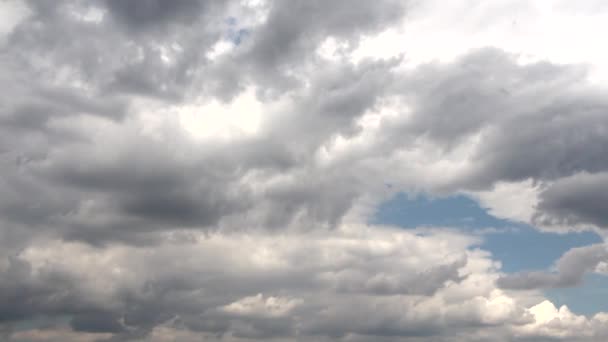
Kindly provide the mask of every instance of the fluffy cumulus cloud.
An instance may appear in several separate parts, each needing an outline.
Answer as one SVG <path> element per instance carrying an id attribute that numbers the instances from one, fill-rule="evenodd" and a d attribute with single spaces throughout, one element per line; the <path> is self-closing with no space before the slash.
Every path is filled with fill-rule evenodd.
<path id="1" fill-rule="evenodd" d="M 7 341 L 533 341 L 604 341 L 608 336 L 608 312 L 582 316 L 547 300 L 542 289 L 579 286 L 587 273 L 605 274 L 608 254 L 605 242 L 566 251 L 552 269 L 505 274 L 498 259 L 483 247 L 483 236 L 447 227 L 406 229 L 370 223 L 378 205 L 399 192 L 440 196 L 463 193 L 479 201 L 493 215 L 554 232 L 592 230 L 603 236 L 608 228 L 608 108 L 605 61 L 579 41 L 576 50 L 548 38 L 583 15 L 589 23 L 604 23 L 608 12 L 599 2 L 497 1 L 493 6 L 481 1 L 372 1 L 159 1 L 25 1 L 11 0 L 0 3 L 0 82 L 3 94 L 0 109 L 0 338 Z M 579 35 L 564 35 L 566 40 L 586 39 L 586 25 L 574 25 Z"/>

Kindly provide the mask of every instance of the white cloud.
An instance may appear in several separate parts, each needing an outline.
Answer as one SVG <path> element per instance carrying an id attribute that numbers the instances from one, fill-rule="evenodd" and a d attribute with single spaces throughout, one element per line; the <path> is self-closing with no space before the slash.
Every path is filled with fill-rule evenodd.
<path id="1" fill-rule="evenodd" d="M 590 318 L 572 313 L 567 306 L 562 306 L 558 309 L 554 304 L 549 301 L 544 301 L 528 309 L 534 318 L 534 322 L 516 328 L 515 332 L 519 335 L 527 337 L 532 337 L 551 338 L 569 340 L 595 340 L 600 341 L 608 336 L 608 329 L 606 329 L 606 323 L 608 323 L 608 317 L 606 313 L 599 313 Z"/>
<path id="2" fill-rule="evenodd" d="M 232 139 L 255 134 L 260 128 L 264 116 L 269 107 L 263 104 L 256 98 L 254 89 L 249 89 L 238 96 L 229 103 L 222 103 L 215 100 L 208 102 L 204 101 L 201 105 L 193 104 L 179 106 L 172 111 L 179 117 L 183 129 L 197 139 Z"/>
<path id="3" fill-rule="evenodd" d="M 19 257 L 32 267 L 32 274 L 59 272 L 77 277 L 83 298 L 97 307 L 128 318 L 130 305 L 152 305 L 156 316 L 160 317 L 165 310 L 176 316 L 164 318 L 169 326 L 151 333 L 150 340 L 173 335 L 169 331 L 186 327 L 211 333 L 219 329 L 228 336 L 243 334 L 245 330 L 252 336 L 290 336 L 297 327 L 301 334 L 379 334 L 414 335 L 429 334 L 441 337 L 452 329 L 467 329 L 472 326 L 490 330 L 498 326 L 505 326 L 522 335 L 552 336 L 556 334 L 569 334 L 549 325 L 556 316 L 572 330 L 571 324 L 597 324 L 562 308 L 558 313 L 548 301 L 526 309 L 538 297 L 538 293 L 509 293 L 495 288 L 494 281 L 499 275 L 498 266 L 487 252 L 467 249 L 475 238 L 446 231 L 420 236 L 413 232 L 390 228 L 355 226 L 350 225 L 333 232 L 265 234 L 259 233 L 212 234 L 207 236 L 190 232 L 182 232 L 187 239 L 154 247 L 117 246 L 99 249 L 79 243 L 55 242 L 29 246 Z M 271 322 L 278 319 L 284 320 L 280 331 Z M 129 293 L 134 302 L 124 302 L 124 293 Z M 599 326 L 593 326 L 593 334 L 602 332 Z M 216 327 L 205 324 L 215 321 Z"/>
<path id="4" fill-rule="evenodd" d="M 293 299 L 281 297 L 277 297 L 269 296 L 265 297 L 260 293 L 254 296 L 245 297 L 239 300 L 224 306 L 220 310 L 224 311 L 230 314 L 246 316 L 277 317 L 288 316 L 293 310 L 295 308 L 302 303 L 302 299 Z"/>

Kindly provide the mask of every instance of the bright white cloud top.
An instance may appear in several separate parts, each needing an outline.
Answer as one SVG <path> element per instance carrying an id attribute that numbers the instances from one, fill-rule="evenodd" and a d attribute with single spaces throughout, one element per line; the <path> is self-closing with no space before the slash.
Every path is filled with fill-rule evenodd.
<path id="1" fill-rule="evenodd" d="M 606 277 L 608 246 L 602 239 L 608 228 L 608 50 L 595 38 L 608 29 L 608 6 L 601 1 L 438 0 L 236 1 L 175 0 L 37 1 L 10 0 L 0 3 L 0 82 L 4 91 L 0 111 L 0 338 L 4 341 L 482 341 L 607 341 L 608 312 L 579 313 L 550 299 L 548 289 L 581 288 L 589 276 Z M 419 226 L 405 215 L 398 227 L 375 219 L 379 207 L 398 194 L 439 198 L 462 195 L 475 200 L 498 222 L 510 222 L 517 227 L 482 226 L 469 231 L 451 223 Z M 584 231 L 596 233 L 600 241 L 567 250 L 546 269 L 504 270 L 502 261 L 485 242 L 487 234 L 507 234 L 521 226 L 535 230 L 539 248 L 553 248 L 541 236 Z"/>

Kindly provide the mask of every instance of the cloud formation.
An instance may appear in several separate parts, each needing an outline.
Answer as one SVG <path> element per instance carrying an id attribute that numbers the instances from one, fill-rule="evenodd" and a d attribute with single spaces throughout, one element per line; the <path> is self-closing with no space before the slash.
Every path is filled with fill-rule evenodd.
<path id="1" fill-rule="evenodd" d="M 529 289 L 540 288 L 563 287 L 573 287 L 579 285 L 582 281 L 585 274 L 596 270 L 600 263 L 605 262 L 608 258 L 608 251 L 605 244 L 598 244 L 589 246 L 576 248 L 572 249 L 562 256 L 556 263 L 557 272 L 553 273 L 543 272 L 527 272 L 516 274 L 511 274 L 498 279 L 498 285 L 504 288 L 513 289 Z"/>
<path id="2" fill-rule="evenodd" d="M 0 5 L 15 21 L 0 30 L 0 82 L 4 92 L 0 112 L 0 338 L 9 341 L 333 341 L 529 341 L 534 340 L 605 341 L 606 312 L 584 317 L 545 300 L 541 289 L 579 285 L 586 272 L 599 272 L 608 259 L 605 243 L 573 249 L 556 262 L 556 271 L 503 274 L 499 260 L 480 248 L 481 238 L 451 228 L 411 230 L 368 224 L 378 204 L 397 193 L 443 195 L 467 193 L 487 204 L 491 213 L 555 232 L 589 229 L 603 233 L 608 226 L 606 202 L 608 135 L 608 104 L 603 83 L 592 80 L 593 65 L 566 63 L 548 58 L 533 58 L 496 44 L 465 45 L 451 58 L 420 48 L 421 40 L 432 39 L 438 22 L 450 19 L 443 6 L 400 1 L 114 1 L 14 1 Z M 475 1 L 456 3 L 451 11 L 471 10 L 463 31 L 482 29 L 476 18 L 514 8 L 530 19 L 539 13 L 515 0 L 500 9 Z M 408 32 L 432 27 L 420 38 Z M 369 44 L 383 47 L 371 54 Z"/>

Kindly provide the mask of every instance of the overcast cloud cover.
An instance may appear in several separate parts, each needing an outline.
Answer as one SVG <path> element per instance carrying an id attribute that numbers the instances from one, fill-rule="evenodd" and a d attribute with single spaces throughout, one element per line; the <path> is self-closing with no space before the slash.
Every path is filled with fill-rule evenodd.
<path id="1" fill-rule="evenodd" d="M 238 0 L 226 1 L 186 0 L 0 1 L 0 339 L 4 341 L 432 341 L 607 341 L 608 313 L 578 314 L 545 298 L 543 290 L 581 286 L 587 274 L 608 274 L 608 244 L 602 242 L 569 250 L 548 269 L 504 273 L 499 259 L 482 247 L 483 235 L 453 227 L 403 228 L 370 223 L 378 206 L 399 193 L 433 196 L 467 195 L 496 216 L 556 234 L 587 230 L 606 236 L 608 219 L 608 52 L 599 40 L 608 27 L 608 8 L 603 1 L 529 0 L 374 0 Z"/>

